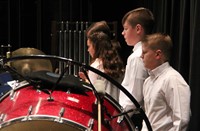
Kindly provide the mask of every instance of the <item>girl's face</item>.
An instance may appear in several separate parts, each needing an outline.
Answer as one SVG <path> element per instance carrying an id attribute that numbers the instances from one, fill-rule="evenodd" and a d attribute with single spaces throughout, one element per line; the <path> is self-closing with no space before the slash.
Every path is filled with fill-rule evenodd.
<path id="1" fill-rule="evenodd" d="M 87 41 L 88 51 L 91 57 L 93 58 L 94 56 L 95 50 L 91 41 L 90 40 L 89 38 Z"/>

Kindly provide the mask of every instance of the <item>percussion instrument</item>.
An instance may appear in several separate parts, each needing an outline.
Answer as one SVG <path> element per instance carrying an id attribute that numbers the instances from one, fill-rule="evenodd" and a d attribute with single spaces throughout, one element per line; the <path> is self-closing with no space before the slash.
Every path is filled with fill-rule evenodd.
<path id="1" fill-rule="evenodd" d="M 97 123 L 98 125 L 97 116 L 97 103 L 96 98 L 91 88 L 84 84 L 86 90 L 74 91 L 69 88 L 58 88 L 50 95 L 35 87 L 27 83 L 14 83 L 13 88 L 3 96 L 0 100 L 0 127 L 1 131 L 42 131 L 46 130 L 53 131 L 81 131 L 79 130 L 88 131 L 97 131 Z M 101 124 L 102 131 L 130 131 L 134 130 L 134 126 L 129 117 L 125 115 L 124 119 L 122 121 L 118 121 L 118 117 L 114 118 L 110 117 L 117 115 L 122 112 L 122 111 L 118 103 L 107 94 L 106 94 L 102 100 L 102 119 Z"/>
<path id="2" fill-rule="evenodd" d="M 25 131 L 36 131 L 48 130 L 52 131 L 56 130 L 63 131 L 65 130 L 76 131 L 82 130 L 87 131 L 100 131 L 100 129 L 103 131 L 132 131 L 136 130 L 133 123 L 128 115 L 129 111 L 124 111 L 120 105 L 110 96 L 106 93 L 100 100 L 92 84 L 83 84 L 81 87 L 80 84 L 77 80 L 72 81 L 72 79 L 67 80 L 63 80 L 65 72 L 62 72 L 60 76 L 53 75 L 47 71 L 45 77 L 43 77 L 43 72 L 41 76 L 35 75 L 31 75 L 34 79 L 36 78 L 43 81 L 43 84 L 37 85 L 31 83 L 30 79 L 27 79 L 24 77 L 28 84 L 15 83 L 11 90 L 4 95 L 0 99 L 0 129 L 3 131 L 12 131 L 16 130 Z M 139 104 L 133 96 L 120 84 L 104 73 L 96 69 L 84 64 L 62 57 L 46 55 L 27 55 L 29 56 L 12 57 L 4 60 L 3 63 L 9 62 L 33 59 L 34 60 L 49 59 L 54 60 L 58 60 L 68 65 L 76 65 L 87 70 L 90 70 L 105 78 L 127 95 L 136 107 L 138 112 L 142 114 L 143 118 L 148 129 L 151 131 L 152 129 L 148 119 L 143 110 Z M 49 80 L 50 79 L 46 77 L 54 78 Z M 47 83 L 48 87 L 45 87 Z M 54 77 L 57 78 L 55 81 Z M 45 70 L 41 70 L 42 72 Z"/>
<path id="3" fill-rule="evenodd" d="M 27 74 L 33 71 L 37 71 L 42 70 L 51 71 L 52 73 L 53 69 L 53 68 L 50 60 L 38 59 L 26 59 L 24 60 L 18 60 L 10 63 L 11 67 L 13 67 L 21 74 L 25 76 Z M 26 48 L 20 48 L 16 50 L 11 53 L 12 57 L 20 56 L 37 55 L 45 55 L 45 53 L 39 50 L 34 48 L 29 48 L 30 47 Z"/>

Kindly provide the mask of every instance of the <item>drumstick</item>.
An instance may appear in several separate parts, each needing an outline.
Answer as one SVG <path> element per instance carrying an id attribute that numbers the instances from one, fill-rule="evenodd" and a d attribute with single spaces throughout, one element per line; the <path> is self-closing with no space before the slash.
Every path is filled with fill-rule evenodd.
<path id="1" fill-rule="evenodd" d="M 98 131 L 101 131 L 101 100 L 98 100 Z"/>
<path id="2" fill-rule="evenodd" d="M 94 86 L 99 96 L 98 98 L 97 96 L 98 110 L 98 131 L 101 131 L 101 97 L 105 95 L 105 85 L 104 81 L 100 80 L 96 80 L 94 84 Z"/>

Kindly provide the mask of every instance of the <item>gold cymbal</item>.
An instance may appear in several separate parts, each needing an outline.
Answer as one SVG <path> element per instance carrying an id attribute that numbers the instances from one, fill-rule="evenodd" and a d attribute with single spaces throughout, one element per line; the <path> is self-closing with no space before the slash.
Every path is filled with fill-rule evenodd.
<path id="1" fill-rule="evenodd" d="M 53 68 L 50 60 L 38 59 L 26 59 L 22 60 L 17 60 L 10 62 L 10 66 L 15 68 L 20 74 L 25 75 L 31 72 L 35 71 L 39 71 L 43 70 L 52 72 L 53 70 Z M 20 56 L 35 55 L 45 55 L 45 53 L 37 49 L 33 48 L 20 48 L 16 50 L 11 53 L 12 57 L 16 56 Z"/>

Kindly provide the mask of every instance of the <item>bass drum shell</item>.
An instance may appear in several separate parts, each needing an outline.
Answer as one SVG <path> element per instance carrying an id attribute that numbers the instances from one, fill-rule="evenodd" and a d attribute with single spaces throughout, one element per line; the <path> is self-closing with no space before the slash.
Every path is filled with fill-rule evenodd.
<path id="1" fill-rule="evenodd" d="M 49 131 L 65 131 L 67 130 L 72 131 L 88 130 L 98 131 L 98 119 L 97 115 L 98 113 L 97 102 L 96 98 L 91 89 L 87 86 L 87 90 L 79 92 L 73 92 L 69 93 L 69 90 L 65 89 L 61 89 L 54 90 L 51 97 L 46 93 L 40 90 L 36 89 L 31 85 L 26 86 L 11 90 L 0 99 L 0 130 L 3 131 Z M 128 116 L 126 115 L 121 123 L 117 122 L 118 117 L 110 120 L 111 116 L 115 116 L 122 112 L 121 108 L 118 103 L 107 94 L 106 94 L 101 105 L 102 109 L 102 118 L 101 125 L 102 131 L 134 131 L 134 125 Z"/>

